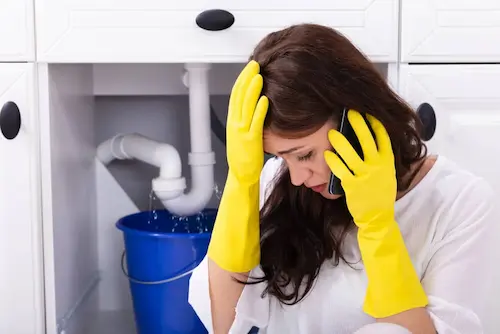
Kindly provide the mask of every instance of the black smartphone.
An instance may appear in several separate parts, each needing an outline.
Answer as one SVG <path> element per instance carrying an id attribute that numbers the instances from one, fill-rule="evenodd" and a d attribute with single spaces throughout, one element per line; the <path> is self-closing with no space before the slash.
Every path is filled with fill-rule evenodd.
<path id="1" fill-rule="evenodd" d="M 361 145 L 357 137 L 355 132 L 350 123 L 347 116 L 349 108 L 344 108 L 341 117 L 338 131 L 343 134 L 361 158 L 364 159 L 364 157 Z M 344 191 L 341 185 L 341 180 L 332 173 L 330 179 L 328 186 L 328 190 L 330 194 L 335 195 L 344 195 Z M 363 117 L 374 138 L 375 138 L 374 133 L 365 115 L 362 114 Z M 336 155 L 345 163 L 338 153 L 333 150 Z"/>

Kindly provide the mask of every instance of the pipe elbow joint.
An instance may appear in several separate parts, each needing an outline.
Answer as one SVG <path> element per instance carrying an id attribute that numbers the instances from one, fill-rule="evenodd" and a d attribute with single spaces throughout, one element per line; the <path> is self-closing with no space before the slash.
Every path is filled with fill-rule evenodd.
<path id="1" fill-rule="evenodd" d="M 177 198 L 183 194 L 186 187 L 186 181 L 184 177 L 182 177 L 182 164 L 180 156 L 177 150 L 172 146 L 168 144 L 159 144 L 154 151 L 154 160 L 157 161 L 160 169 L 158 177 L 152 180 L 152 189 L 160 201 L 168 201 Z"/>
<path id="2" fill-rule="evenodd" d="M 195 214 L 201 211 L 206 207 L 213 195 L 214 191 L 214 172 L 215 156 L 214 152 L 192 153 L 189 154 L 189 163 L 191 167 L 193 186 L 190 192 L 173 199 L 163 201 L 163 204 L 168 211 L 180 216 L 187 216 Z"/>
<path id="3" fill-rule="evenodd" d="M 159 173 L 159 177 L 168 179 L 171 178 L 180 178 L 182 173 L 182 164 L 180 156 L 177 150 L 172 146 L 168 144 L 162 144 L 157 147 L 155 152 L 156 160 L 158 160 L 160 170 Z"/>

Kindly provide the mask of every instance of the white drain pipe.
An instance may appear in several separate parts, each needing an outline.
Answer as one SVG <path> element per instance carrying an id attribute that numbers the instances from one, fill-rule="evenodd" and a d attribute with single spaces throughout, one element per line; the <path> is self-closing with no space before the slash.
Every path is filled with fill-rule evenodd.
<path id="1" fill-rule="evenodd" d="M 188 158 L 188 162 L 191 167 L 192 187 L 188 193 L 183 193 L 186 186 L 185 180 L 181 175 L 182 168 L 180 156 L 174 147 L 164 143 L 160 143 L 138 134 L 117 135 L 99 145 L 97 153 L 98 158 L 106 165 L 114 159 L 137 159 L 160 168 L 160 176 L 152 180 L 152 188 L 158 198 L 169 211 L 176 215 L 183 216 L 196 214 L 205 208 L 213 195 L 214 191 L 214 173 L 215 155 L 212 150 L 211 139 L 210 109 L 208 83 L 208 73 L 211 64 L 186 64 L 187 77 L 189 92 L 189 106 L 191 151 Z"/>
<path id="2" fill-rule="evenodd" d="M 206 207 L 214 193 L 214 174 L 215 154 L 212 150 L 211 137 L 210 103 L 208 81 L 208 75 L 211 65 L 203 63 L 190 63 L 184 65 L 187 72 L 187 77 L 183 78 L 189 89 L 190 141 L 191 149 L 188 158 L 188 163 L 191 167 L 191 172 L 192 186 L 189 193 L 181 195 L 180 197 L 163 201 L 163 205 L 167 208 L 166 209 L 179 215 L 189 215 L 197 213 Z"/>
<path id="3" fill-rule="evenodd" d="M 158 198 L 162 201 L 179 197 L 183 192 L 186 187 L 186 183 L 185 178 L 181 176 L 182 168 L 181 159 L 177 150 L 172 146 L 168 144 L 158 142 L 139 134 L 131 133 L 133 134 L 120 134 L 113 137 L 100 144 L 97 150 L 97 157 L 105 166 L 115 159 L 136 159 L 160 168 L 158 177 L 152 180 L 152 188 Z"/>

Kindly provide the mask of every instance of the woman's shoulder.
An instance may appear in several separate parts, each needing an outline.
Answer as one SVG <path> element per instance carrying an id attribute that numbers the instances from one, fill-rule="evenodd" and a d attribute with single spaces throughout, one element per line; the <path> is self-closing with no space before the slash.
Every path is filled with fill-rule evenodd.
<path id="1" fill-rule="evenodd" d="M 494 223 L 489 219 L 482 219 L 487 217 L 498 218 L 498 212 L 495 204 L 498 200 L 498 195 L 492 185 L 488 180 L 481 176 L 451 160 L 441 156 L 442 162 L 441 167 L 434 183 L 437 191 L 443 198 L 449 210 L 449 215 L 453 225 L 460 223 L 467 223 L 474 224 L 480 221 L 484 221 L 484 223 Z"/>
<path id="2" fill-rule="evenodd" d="M 402 228 L 415 229 L 415 219 L 419 222 L 418 227 L 431 233 L 435 238 L 440 239 L 452 231 L 456 232 L 462 229 L 467 229 L 473 226 L 495 224 L 494 220 L 500 218 L 495 206 L 497 195 L 489 182 L 484 178 L 454 161 L 443 156 L 438 156 L 434 165 L 427 174 L 413 190 L 396 203 L 396 210 L 401 218 Z"/>
<path id="3" fill-rule="evenodd" d="M 474 206 L 481 204 L 493 203 L 495 199 L 495 192 L 492 186 L 486 179 L 454 161 L 444 156 L 438 156 L 434 165 L 427 175 L 422 180 L 422 192 L 428 193 L 430 197 L 439 197 L 443 200 L 443 204 L 458 203 L 465 207 Z"/>

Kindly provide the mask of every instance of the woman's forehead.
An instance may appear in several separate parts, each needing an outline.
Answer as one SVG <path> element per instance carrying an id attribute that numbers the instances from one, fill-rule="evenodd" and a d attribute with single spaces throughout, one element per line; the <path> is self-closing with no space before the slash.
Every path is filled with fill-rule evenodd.
<path id="1" fill-rule="evenodd" d="M 263 143 L 265 151 L 276 155 L 279 152 L 292 153 L 288 151 L 296 151 L 304 147 L 312 147 L 318 145 L 322 146 L 328 139 L 327 132 L 335 126 L 333 122 L 329 122 L 316 131 L 308 135 L 296 138 L 279 135 L 269 130 L 264 130 L 263 135 Z"/>

